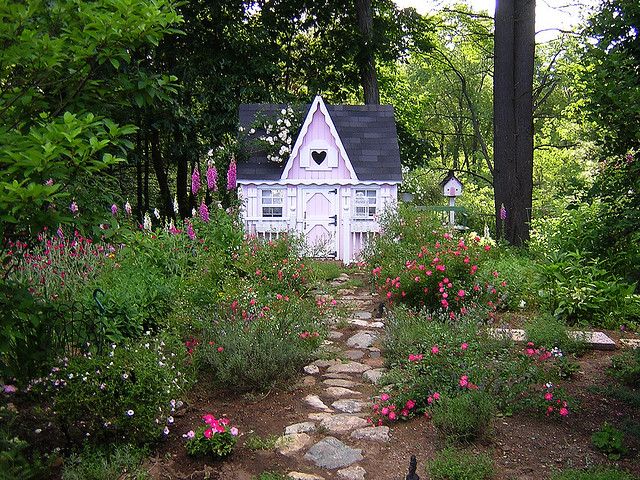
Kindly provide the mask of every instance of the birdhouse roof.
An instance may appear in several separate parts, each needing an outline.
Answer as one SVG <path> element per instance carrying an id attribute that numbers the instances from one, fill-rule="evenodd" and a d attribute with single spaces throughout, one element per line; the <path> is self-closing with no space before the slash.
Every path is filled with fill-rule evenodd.
<path id="1" fill-rule="evenodd" d="M 377 181 L 402 182 L 400 156 L 393 107 L 389 105 L 325 105 L 357 177 L 361 181 Z M 239 180 L 279 180 L 285 166 L 268 160 L 264 151 L 253 150 L 246 161 L 238 162 L 237 173 Z M 276 118 L 287 105 L 279 104 L 242 104 L 239 109 L 239 121 L 245 136 L 259 117 Z M 308 113 L 310 105 L 305 105 L 296 109 L 304 114 Z"/>
<path id="2" fill-rule="evenodd" d="M 453 180 L 462 186 L 462 182 L 456 177 L 453 171 L 454 170 L 450 170 L 443 180 L 440 183 L 441 187 L 443 187 L 451 180 Z"/>

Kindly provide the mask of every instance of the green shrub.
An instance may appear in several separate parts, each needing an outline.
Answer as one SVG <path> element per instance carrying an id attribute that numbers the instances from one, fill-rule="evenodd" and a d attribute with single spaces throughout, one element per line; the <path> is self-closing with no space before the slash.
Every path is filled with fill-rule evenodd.
<path id="1" fill-rule="evenodd" d="M 251 450 L 270 450 L 274 448 L 281 437 L 277 435 L 270 435 L 263 437 L 256 435 L 251 435 L 245 440 L 244 445 L 247 448 Z"/>
<path id="2" fill-rule="evenodd" d="M 236 391 L 263 390 L 270 388 L 276 383 L 285 381 L 296 375 L 312 358 L 325 336 L 325 328 L 320 320 L 320 315 L 313 305 L 294 296 L 288 299 L 284 297 L 275 299 L 267 305 L 257 302 L 252 306 L 246 299 L 241 302 L 234 300 L 231 307 L 226 306 L 216 319 L 203 326 L 200 345 L 195 351 L 196 362 L 200 369 L 212 375 L 212 380 L 216 385 Z"/>
<path id="3" fill-rule="evenodd" d="M 417 313 L 405 308 L 395 308 L 389 315 L 386 323 L 385 354 L 390 370 L 381 381 L 392 388 L 392 401 L 399 413 L 409 399 L 415 403 L 415 413 L 421 414 L 430 409 L 429 397 L 436 393 L 446 396 L 457 396 L 461 390 L 460 380 L 465 376 L 469 384 L 477 385 L 493 397 L 500 411 L 508 413 L 520 408 L 529 407 L 539 408 L 544 393 L 539 390 L 539 386 L 556 379 L 557 373 L 553 358 L 540 359 L 534 352 L 530 356 L 526 350 L 516 349 L 511 339 L 498 339 L 490 337 L 472 310 L 467 316 L 454 321 L 424 312 Z M 438 352 L 433 354 L 435 346 Z"/>
<path id="4" fill-rule="evenodd" d="M 490 480 L 494 475 L 494 467 L 492 458 L 487 454 L 475 454 L 449 447 L 437 453 L 435 457 L 427 463 L 427 471 L 431 480 Z"/>
<path id="5" fill-rule="evenodd" d="M 288 479 L 292 478 L 286 475 L 273 472 L 262 472 L 256 477 L 252 477 L 256 480 L 290 480 Z"/>
<path id="6" fill-rule="evenodd" d="M 48 376 L 36 384 L 36 389 L 44 388 L 44 393 L 51 398 L 55 414 L 53 418 L 71 441 L 92 441 L 127 442 L 144 445 L 156 440 L 169 430 L 176 399 L 190 380 L 191 375 L 185 367 L 185 347 L 173 337 L 165 335 L 160 337 L 145 336 L 140 339 L 128 341 L 118 346 L 114 345 L 105 355 L 93 356 L 89 354 L 65 358 L 59 366 L 53 368 Z"/>
<path id="7" fill-rule="evenodd" d="M 471 390 L 454 397 L 445 396 L 435 403 L 432 412 L 433 424 L 436 429 L 447 441 L 459 442 L 468 442 L 481 437 L 488 429 L 495 411 L 495 404 L 490 395 L 480 390 Z"/>
<path id="8" fill-rule="evenodd" d="M 635 349 L 620 353 L 612 358 L 612 364 L 608 371 L 610 375 L 616 378 L 626 385 L 633 387 L 640 386 L 640 349 Z"/>
<path id="9" fill-rule="evenodd" d="M 506 285 L 500 288 L 502 307 L 510 310 L 517 311 L 536 308 L 540 303 L 539 291 L 543 286 L 543 278 L 535 259 L 520 250 L 503 247 L 497 250 L 498 254 L 497 258 L 488 258 L 484 264 L 484 268 L 486 272 L 496 271 L 500 273 L 500 277 L 506 281 Z"/>
<path id="10" fill-rule="evenodd" d="M 612 468 L 596 468 L 594 469 L 581 470 L 575 469 L 570 469 L 559 472 L 552 475 L 551 480 L 637 480 L 637 477 L 624 471 Z"/>
<path id="11" fill-rule="evenodd" d="M 597 431 L 592 435 L 591 440 L 594 446 L 600 451 L 608 456 L 611 460 L 617 460 L 626 453 L 627 449 L 624 445 L 624 433 L 611 425 L 605 422 L 601 429 Z"/>
<path id="12" fill-rule="evenodd" d="M 145 480 L 151 477 L 141 466 L 141 462 L 145 459 L 147 452 L 134 446 L 125 444 L 115 446 L 111 450 L 87 448 L 79 454 L 73 454 L 65 460 L 62 480 L 109 480 L 120 478 L 125 474 L 127 479 L 136 480 Z"/>
<path id="13" fill-rule="evenodd" d="M 635 330 L 640 320 L 640 295 L 635 294 L 636 286 L 608 272 L 603 261 L 586 257 L 584 253 L 576 251 L 565 251 L 549 254 L 545 262 L 540 265 L 541 272 L 545 277 L 545 287 L 542 291 L 542 302 L 557 316 L 564 318 L 571 324 L 580 323 L 602 328 L 617 329 L 624 324 L 629 330 Z"/>
<path id="14" fill-rule="evenodd" d="M 561 320 L 549 314 L 542 314 L 529 319 L 524 326 L 527 341 L 531 342 L 537 347 L 543 347 L 549 351 L 555 350 L 554 355 L 558 356 L 563 354 L 574 353 L 579 353 L 585 349 L 584 342 L 577 338 L 570 337 L 565 323 Z"/>
<path id="15" fill-rule="evenodd" d="M 18 436 L 17 429 L 19 420 L 16 414 L 3 406 L 0 410 L 0 479 L 5 480 L 23 479 L 26 480 L 35 480 L 46 478 L 48 473 L 48 462 L 49 458 L 46 454 L 42 455 L 30 447 L 28 442 Z"/>

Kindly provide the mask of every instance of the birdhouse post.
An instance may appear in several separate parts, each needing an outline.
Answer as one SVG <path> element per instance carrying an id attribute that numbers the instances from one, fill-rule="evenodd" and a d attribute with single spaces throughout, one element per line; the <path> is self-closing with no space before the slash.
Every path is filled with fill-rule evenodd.
<path id="1" fill-rule="evenodd" d="M 455 176 L 453 171 L 451 170 L 446 177 L 442 180 L 441 184 L 443 191 L 443 195 L 449 199 L 449 207 L 455 207 L 455 199 L 462 194 L 463 186 L 459 179 Z M 449 212 L 449 225 L 454 227 L 455 223 L 455 212 L 452 208 Z"/>

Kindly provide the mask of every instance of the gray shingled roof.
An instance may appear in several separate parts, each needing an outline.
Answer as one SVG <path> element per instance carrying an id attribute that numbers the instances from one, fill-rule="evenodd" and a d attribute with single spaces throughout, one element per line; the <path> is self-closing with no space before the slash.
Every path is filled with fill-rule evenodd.
<path id="1" fill-rule="evenodd" d="M 389 105 L 326 105 L 328 110 L 358 178 L 362 181 L 385 181 L 398 182 L 402 181 L 400 157 L 393 107 Z M 239 180 L 279 180 L 284 166 L 268 161 L 265 152 L 252 151 L 247 160 L 238 163 L 237 175 Z M 254 123 L 257 115 L 263 115 L 268 118 L 275 118 L 285 105 L 263 104 L 242 104 L 239 110 L 239 124 L 248 131 Z M 300 118 L 304 120 L 310 106 L 306 104 Z"/>

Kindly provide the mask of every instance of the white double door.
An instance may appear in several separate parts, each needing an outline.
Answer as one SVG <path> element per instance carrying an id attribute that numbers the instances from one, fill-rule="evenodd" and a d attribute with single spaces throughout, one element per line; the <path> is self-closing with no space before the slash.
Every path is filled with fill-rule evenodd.
<path id="1" fill-rule="evenodd" d="M 309 255 L 317 257 L 338 258 L 338 216 L 339 204 L 337 187 L 301 187 L 300 199 L 301 207 L 298 211 L 298 225 L 301 225 Z"/>

